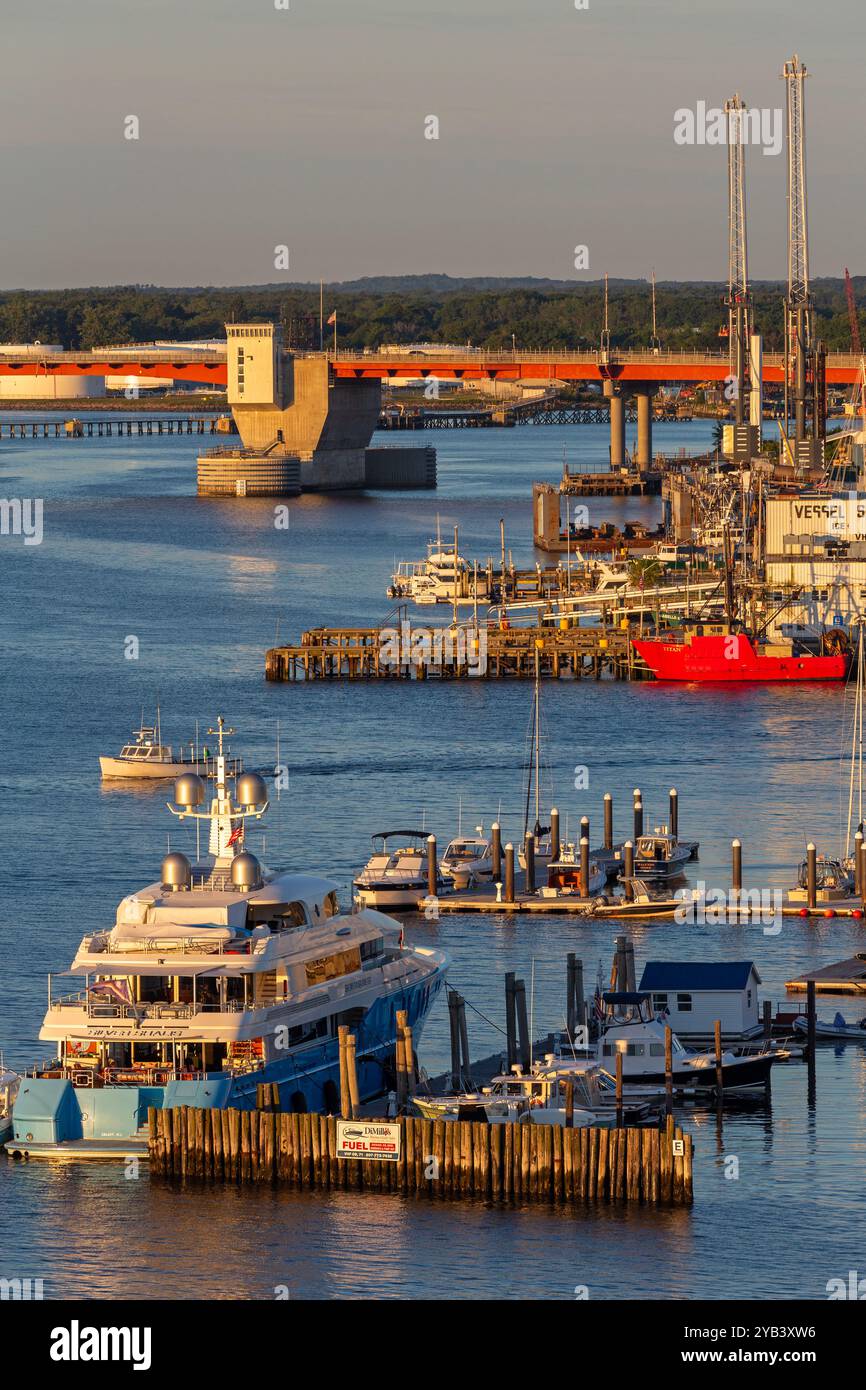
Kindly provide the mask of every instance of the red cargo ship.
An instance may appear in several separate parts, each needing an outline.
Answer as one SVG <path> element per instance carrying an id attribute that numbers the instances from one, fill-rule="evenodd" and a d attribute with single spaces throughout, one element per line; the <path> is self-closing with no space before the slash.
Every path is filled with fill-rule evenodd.
<path id="1" fill-rule="evenodd" d="M 699 626 L 692 630 L 664 638 L 633 641 L 633 647 L 659 680 L 687 682 L 748 682 L 823 680 L 842 680 L 846 676 L 849 657 L 845 634 L 833 634 L 836 649 L 817 655 L 807 652 L 794 653 L 793 643 L 759 641 L 744 632 L 732 632 L 729 627 Z"/>

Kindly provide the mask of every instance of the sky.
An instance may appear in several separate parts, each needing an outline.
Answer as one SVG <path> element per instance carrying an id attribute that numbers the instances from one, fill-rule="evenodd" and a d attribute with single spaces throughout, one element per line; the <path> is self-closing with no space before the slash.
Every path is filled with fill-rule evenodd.
<path id="1" fill-rule="evenodd" d="M 737 90 L 749 107 L 784 110 L 783 62 L 797 52 L 805 64 L 811 275 L 866 274 L 861 248 L 866 182 L 859 163 L 866 117 L 861 0 L 577 0 L 491 0 L 76 0 L 0 0 L 4 58 L 0 97 L 0 288 L 45 288 L 109 284 L 214 285 L 348 280 L 365 275 L 438 273 L 590 279 L 613 276 L 724 280 L 727 274 L 726 150 L 674 141 L 676 111 L 719 106 Z M 785 278 L 785 155 L 747 149 L 750 271 L 753 279 Z M 575 248 L 582 246 L 589 264 L 575 270 Z"/>

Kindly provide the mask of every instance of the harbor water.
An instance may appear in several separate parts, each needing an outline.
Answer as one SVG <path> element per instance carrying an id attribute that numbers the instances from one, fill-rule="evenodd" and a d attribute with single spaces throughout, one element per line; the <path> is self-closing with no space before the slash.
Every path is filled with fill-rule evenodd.
<path id="1" fill-rule="evenodd" d="M 333 873 L 348 903 L 352 876 L 366 860 L 373 831 L 423 824 L 444 845 L 456 832 L 501 819 L 504 841 L 522 834 L 532 690 L 525 682 L 265 684 L 264 649 L 316 625 L 377 624 L 394 609 L 384 592 L 398 560 L 421 558 L 439 515 L 444 537 L 458 524 L 463 555 L 498 561 L 500 516 L 516 565 L 551 561 L 532 552 L 531 482 L 558 480 L 563 466 L 599 466 L 607 454 L 604 426 L 438 432 L 412 439 L 438 448 L 438 492 L 303 497 L 289 502 L 289 527 L 278 525 L 273 500 L 195 498 L 196 438 L 3 442 L 0 493 L 45 502 L 42 544 L 0 537 L 4 846 L 0 919 L 0 1048 L 16 1069 L 48 1055 L 38 1039 L 49 973 L 65 970 L 83 933 L 111 924 L 118 899 L 152 878 L 166 847 L 166 788 L 99 785 L 98 754 L 116 751 L 159 700 L 165 741 L 181 743 L 222 715 L 237 729 L 234 747 L 258 770 L 286 764 L 290 782 L 247 843 L 269 863 Z M 0 1278 L 44 1278 L 45 1298 L 501 1298 L 680 1299 L 825 1298 L 827 1282 L 863 1265 L 866 1049 L 820 1047 L 813 1098 L 800 1063 L 774 1068 L 771 1102 L 682 1113 L 695 1142 L 695 1204 L 691 1210 L 493 1208 L 343 1192 L 327 1195 L 265 1190 L 169 1190 L 112 1163 L 0 1162 Z M 599 842 L 603 793 L 613 793 L 617 838 L 630 834 L 632 788 L 643 789 L 647 827 L 666 820 L 668 788 L 679 788 L 681 833 L 701 841 L 689 881 L 728 887 L 731 837 L 741 838 L 747 888 L 790 887 L 807 840 L 838 853 L 847 799 L 845 693 L 835 686 L 685 688 L 589 681 L 546 683 L 541 694 L 546 806 L 556 804 L 573 837 L 584 814 Z M 451 982 L 466 996 L 472 1056 L 484 1056 L 502 1046 L 504 972 L 513 970 L 531 986 L 534 1034 L 563 1027 L 567 952 L 581 956 L 588 984 L 609 971 L 615 925 L 555 917 L 409 916 L 407 937 L 452 954 Z M 639 974 L 645 960 L 753 960 L 775 1005 L 793 973 L 866 950 L 866 923 L 786 920 L 782 928 L 631 923 Z M 448 1016 L 442 996 L 423 1034 L 420 1059 L 431 1075 L 448 1067 Z M 659 519 L 658 499 L 590 499 L 590 522 Z M 669 452 L 707 447 L 711 422 L 658 425 L 654 447 Z M 819 998 L 819 1014 L 860 1018 L 862 1002 Z M 417 621 L 444 620 L 448 610 L 421 609 Z M 175 827 L 171 848 L 187 848 Z"/>

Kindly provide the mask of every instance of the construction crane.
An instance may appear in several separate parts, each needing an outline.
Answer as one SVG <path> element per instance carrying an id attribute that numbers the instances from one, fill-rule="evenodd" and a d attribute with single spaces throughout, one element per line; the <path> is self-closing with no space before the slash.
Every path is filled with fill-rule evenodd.
<path id="1" fill-rule="evenodd" d="M 735 94 L 724 106 L 727 121 L 729 261 L 728 276 L 728 341 L 731 379 L 735 386 L 735 423 L 741 426 L 746 418 L 745 403 L 749 380 L 749 345 L 752 328 L 752 314 L 748 275 L 745 181 L 745 145 L 744 118 L 746 108 L 739 95 Z"/>

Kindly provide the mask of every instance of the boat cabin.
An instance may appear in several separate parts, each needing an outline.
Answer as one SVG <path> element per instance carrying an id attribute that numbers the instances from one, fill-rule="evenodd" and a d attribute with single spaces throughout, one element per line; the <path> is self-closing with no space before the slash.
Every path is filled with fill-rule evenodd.
<path id="1" fill-rule="evenodd" d="M 720 1019 L 722 1036 L 729 1039 L 741 1039 L 756 1036 L 762 1031 L 758 990 L 761 980 L 752 961 L 703 963 L 647 961 L 639 985 L 639 992 L 650 995 L 654 1013 L 664 1015 L 664 1021 L 679 1035 L 688 1039 L 713 1038 L 715 1021 Z"/>

